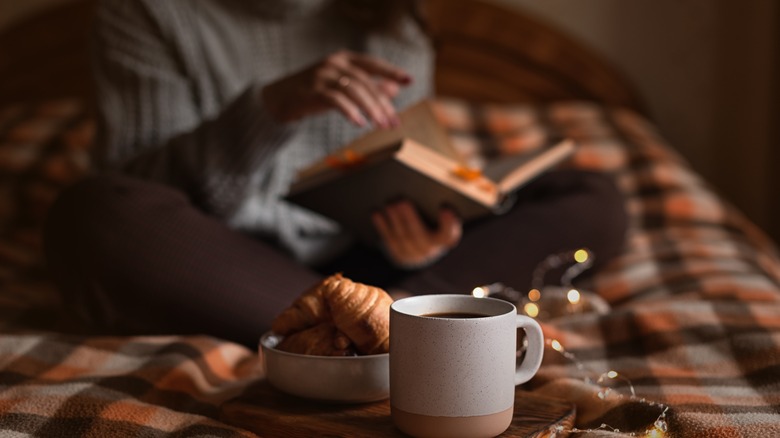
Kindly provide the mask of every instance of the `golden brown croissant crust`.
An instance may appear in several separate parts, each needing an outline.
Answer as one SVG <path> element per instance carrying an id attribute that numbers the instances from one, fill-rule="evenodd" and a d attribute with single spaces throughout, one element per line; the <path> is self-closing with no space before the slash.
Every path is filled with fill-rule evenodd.
<path id="1" fill-rule="evenodd" d="M 339 332 L 337 328 L 330 322 L 324 322 L 312 327 L 286 335 L 275 348 L 285 351 L 303 354 L 326 356 L 351 356 L 357 354 L 352 344 L 346 336 Z"/>
<path id="2" fill-rule="evenodd" d="M 286 337 L 277 347 L 282 350 L 302 354 L 327 355 L 347 355 L 354 351 L 360 354 L 377 354 L 389 352 L 389 309 L 392 299 L 383 289 L 351 281 L 340 274 L 334 274 L 306 291 L 293 302 L 291 306 L 278 315 L 272 323 L 272 331 Z"/>

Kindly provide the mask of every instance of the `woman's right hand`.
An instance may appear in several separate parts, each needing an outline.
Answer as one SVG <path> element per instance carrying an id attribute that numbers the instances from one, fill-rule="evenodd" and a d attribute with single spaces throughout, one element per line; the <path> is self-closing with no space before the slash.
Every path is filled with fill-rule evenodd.
<path id="1" fill-rule="evenodd" d="M 366 126 L 366 116 L 376 127 L 389 128 L 398 126 L 399 120 L 392 101 L 402 86 L 408 85 L 412 78 L 403 70 L 379 58 L 344 50 L 332 54 L 308 68 L 280 79 L 263 88 L 262 95 L 266 108 L 275 119 L 284 122 L 291 122 L 332 109 L 338 110 L 349 120 L 359 126 Z"/>

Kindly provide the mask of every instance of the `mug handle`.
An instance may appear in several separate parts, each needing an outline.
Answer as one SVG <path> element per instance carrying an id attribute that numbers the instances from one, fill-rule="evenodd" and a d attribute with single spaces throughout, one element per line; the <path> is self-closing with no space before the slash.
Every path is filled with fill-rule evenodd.
<path id="1" fill-rule="evenodd" d="M 516 322 L 517 328 L 522 328 L 525 332 L 526 338 L 528 341 L 528 346 L 521 364 L 517 366 L 515 377 L 515 386 L 524 383 L 531 379 L 536 373 L 541 365 L 544 349 L 544 339 L 541 327 L 537 321 L 530 317 L 522 315 L 516 315 Z"/>

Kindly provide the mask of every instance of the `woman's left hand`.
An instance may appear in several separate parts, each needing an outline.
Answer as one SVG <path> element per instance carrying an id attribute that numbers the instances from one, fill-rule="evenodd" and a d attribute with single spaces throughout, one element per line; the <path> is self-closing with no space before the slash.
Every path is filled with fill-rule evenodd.
<path id="1" fill-rule="evenodd" d="M 453 211 L 444 208 L 440 211 L 438 227 L 432 230 L 425 225 L 410 201 L 401 201 L 386 206 L 383 210 L 372 215 L 372 221 L 385 246 L 388 255 L 392 262 L 398 266 L 406 268 L 415 268 L 429 265 L 440 258 L 459 243 L 462 233 L 462 222 Z"/>

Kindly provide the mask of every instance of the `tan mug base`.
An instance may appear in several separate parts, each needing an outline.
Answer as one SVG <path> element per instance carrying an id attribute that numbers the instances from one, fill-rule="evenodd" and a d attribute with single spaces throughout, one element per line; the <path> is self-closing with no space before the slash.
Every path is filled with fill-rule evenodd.
<path id="1" fill-rule="evenodd" d="M 457 438 L 461 437 L 476 438 L 482 437 L 491 438 L 501 434 L 509 427 L 513 418 L 513 406 L 506 410 L 493 414 L 479 416 L 457 417 L 432 416 L 410 413 L 391 406 L 391 416 L 396 427 L 406 434 L 420 438 Z"/>

